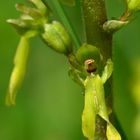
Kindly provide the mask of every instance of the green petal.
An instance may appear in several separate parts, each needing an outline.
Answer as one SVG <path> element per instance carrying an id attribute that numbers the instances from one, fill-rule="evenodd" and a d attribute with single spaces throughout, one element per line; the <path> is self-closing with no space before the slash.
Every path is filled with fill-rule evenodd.
<path id="1" fill-rule="evenodd" d="M 112 74 L 113 70 L 113 63 L 110 58 L 109 60 L 108 58 L 107 63 L 105 67 L 101 77 L 103 84 L 109 79 Z"/>

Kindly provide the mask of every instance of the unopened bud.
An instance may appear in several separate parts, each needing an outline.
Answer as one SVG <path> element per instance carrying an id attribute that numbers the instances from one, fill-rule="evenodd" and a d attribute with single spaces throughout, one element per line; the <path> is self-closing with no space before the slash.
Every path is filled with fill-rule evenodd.
<path id="1" fill-rule="evenodd" d="M 100 52 L 98 48 L 92 45 L 87 44 L 83 44 L 77 51 L 76 54 L 76 58 L 78 62 L 84 66 L 87 72 L 92 73 L 90 72 L 94 72 L 96 71 L 98 66 L 99 66 L 101 61 L 101 57 Z"/>
<path id="2" fill-rule="evenodd" d="M 44 40 L 48 45 L 51 48 L 60 53 L 66 54 L 66 55 L 71 53 L 72 51 L 72 47 L 71 40 L 66 30 L 65 29 L 59 22 L 55 21 L 53 23 L 49 24 L 45 24 L 44 30 L 46 31 L 42 34 L 42 36 Z"/>
<path id="3" fill-rule="evenodd" d="M 105 31 L 109 33 L 113 33 L 117 31 L 123 27 L 128 24 L 128 21 L 112 20 L 108 20 L 110 21 L 106 21 L 103 25 L 104 32 Z"/>

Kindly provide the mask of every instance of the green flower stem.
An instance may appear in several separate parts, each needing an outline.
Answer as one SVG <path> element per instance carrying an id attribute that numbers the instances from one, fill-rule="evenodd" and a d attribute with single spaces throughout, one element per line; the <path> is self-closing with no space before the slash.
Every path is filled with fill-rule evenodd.
<path id="1" fill-rule="evenodd" d="M 109 58 L 112 56 L 112 35 L 107 33 L 103 31 L 103 25 L 107 19 L 106 11 L 105 6 L 105 0 L 83 0 L 83 10 L 85 26 L 87 41 L 88 44 L 91 44 L 100 48 L 101 54 L 102 54 L 104 58 L 104 62 Z"/>
<path id="2" fill-rule="evenodd" d="M 88 44 L 91 44 L 99 48 L 103 57 L 104 64 L 107 60 L 107 59 L 112 57 L 112 35 L 103 31 L 103 25 L 107 20 L 106 10 L 105 5 L 105 0 L 83 0 L 83 7 L 84 21 L 86 36 L 87 37 L 86 39 Z M 106 125 L 105 121 L 98 116 L 97 115 L 96 124 L 95 135 L 94 140 L 104 139 L 104 140 L 108 139 L 106 137 Z M 112 82 L 110 78 L 110 81 L 106 83 L 105 92 L 111 94 L 112 92 L 109 87 L 111 87 Z M 111 103 L 106 103 L 109 104 Z"/>

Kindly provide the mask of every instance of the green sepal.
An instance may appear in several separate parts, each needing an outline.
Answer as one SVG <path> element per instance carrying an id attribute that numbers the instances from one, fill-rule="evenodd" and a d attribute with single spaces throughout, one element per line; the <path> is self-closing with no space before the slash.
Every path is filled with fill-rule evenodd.
<path id="1" fill-rule="evenodd" d="M 39 10 L 43 15 L 48 16 L 49 12 L 49 9 L 47 3 L 43 0 L 28 0 L 31 2 L 35 5 L 38 10 L 39 8 Z"/>
<path id="2" fill-rule="evenodd" d="M 29 40 L 30 38 L 35 36 L 37 34 L 33 31 L 27 31 L 29 32 L 25 32 L 27 33 L 21 36 L 18 46 L 17 47 L 17 48 L 14 59 L 14 67 L 12 71 L 9 83 L 8 91 L 7 93 L 5 103 L 6 101 L 6 105 L 10 106 L 11 105 L 15 105 L 15 101 L 17 93 L 24 79 L 25 73 L 26 73 L 26 69 L 28 57 L 30 47 Z"/>
<path id="3" fill-rule="evenodd" d="M 25 33 L 31 30 L 37 33 L 37 25 L 34 24 L 33 20 L 29 19 L 23 21 L 22 19 L 8 19 L 7 22 L 8 23 L 12 25 L 16 30 L 18 33 L 18 34 L 22 35 L 27 34 Z"/>
<path id="4" fill-rule="evenodd" d="M 106 21 L 103 25 L 103 28 L 105 32 L 112 33 L 113 33 L 119 30 L 123 27 L 129 23 L 129 21 L 125 21 L 115 20 L 110 20 Z"/>
<path id="5" fill-rule="evenodd" d="M 68 74 L 71 79 L 82 87 L 84 87 L 84 80 L 83 80 L 81 72 L 73 68 L 70 68 L 68 72 Z"/>
<path id="6" fill-rule="evenodd" d="M 15 105 L 15 100 L 17 93 L 17 92 L 21 85 L 23 81 L 25 74 L 26 69 L 26 65 L 28 57 L 29 49 L 30 47 L 28 39 L 26 36 L 22 36 L 20 40 L 19 44 L 17 48 L 16 54 L 14 60 L 14 66 L 10 79 L 9 85 L 8 92 L 6 96 L 6 105 L 10 106 L 11 105 Z"/>
<path id="7" fill-rule="evenodd" d="M 16 4 L 16 8 L 18 12 L 19 11 L 26 15 L 30 16 L 34 19 L 38 19 L 42 17 L 42 16 L 39 10 L 38 9 L 29 7 L 24 4 Z"/>
<path id="8" fill-rule="evenodd" d="M 76 4 L 75 0 L 58 0 L 61 2 L 66 5 L 71 6 L 75 6 L 75 2 Z"/>

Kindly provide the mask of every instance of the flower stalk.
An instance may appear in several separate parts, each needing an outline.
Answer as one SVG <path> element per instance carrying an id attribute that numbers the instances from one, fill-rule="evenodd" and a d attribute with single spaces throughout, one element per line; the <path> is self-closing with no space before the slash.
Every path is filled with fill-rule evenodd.
<path id="1" fill-rule="evenodd" d="M 103 25 L 107 20 L 107 18 L 105 6 L 105 1 L 103 0 L 83 0 L 83 10 L 85 26 L 86 35 L 87 39 L 87 43 L 94 45 L 100 48 L 101 53 L 103 56 L 104 61 L 105 61 L 112 56 L 112 35 L 105 32 L 104 31 L 102 27 Z"/>

